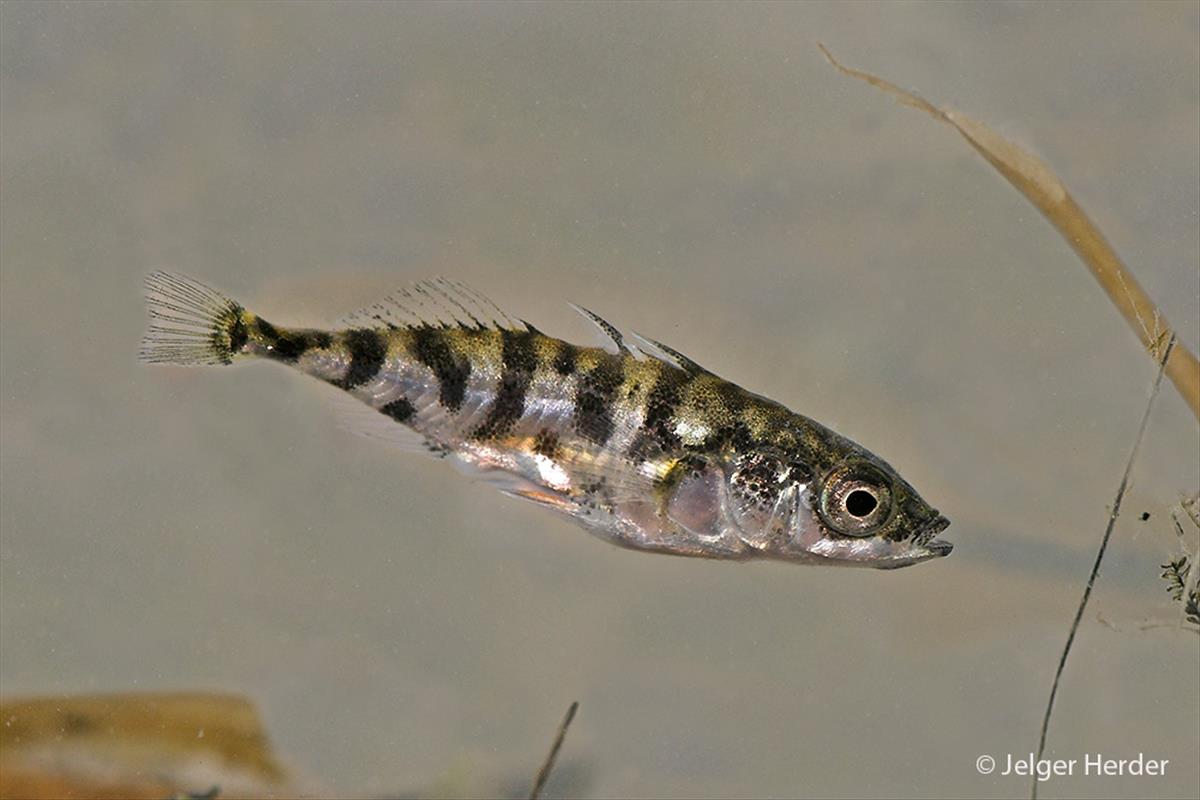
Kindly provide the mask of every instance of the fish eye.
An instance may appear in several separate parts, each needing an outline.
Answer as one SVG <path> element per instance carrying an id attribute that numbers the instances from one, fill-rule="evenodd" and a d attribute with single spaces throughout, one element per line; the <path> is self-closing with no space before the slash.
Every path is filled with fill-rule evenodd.
<path id="1" fill-rule="evenodd" d="M 867 516 L 877 507 L 878 502 L 874 494 L 870 490 L 863 488 L 853 490 L 847 496 L 844 504 L 847 512 L 855 517 L 862 518 Z"/>
<path id="2" fill-rule="evenodd" d="M 889 478 L 879 469 L 866 461 L 853 461 L 835 467 L 824 480 L 818 510 L 824 521 L 834 532 L 849 536 L 867 536 L 873 534 L 890 518 L 892 502 L 891 484 Z"/>

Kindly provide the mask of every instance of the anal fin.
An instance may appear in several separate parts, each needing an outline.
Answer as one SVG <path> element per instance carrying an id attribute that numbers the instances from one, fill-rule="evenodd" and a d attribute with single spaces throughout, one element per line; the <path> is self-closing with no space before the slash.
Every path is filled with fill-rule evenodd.
<path id="1" fill-rule="evenodd" d="M 354 396 L 343 391 L 337 391 L 330 399 L 339 427 L 352 433 L 389 444 L 405 452 L 413 452 L 441 458 L 446 454 L 431 444 L 427 437 Z"/>
<path id="2" fill-rule="evenodd" d="M 577 508 L 577 503 L 568 497 L 558 493 L 538 488 L 518 488 L 516 489 L 500 489 L 501 494 L 511 497 L 530 501 L 538 505 L 570 515 L 574 515 Z"/>

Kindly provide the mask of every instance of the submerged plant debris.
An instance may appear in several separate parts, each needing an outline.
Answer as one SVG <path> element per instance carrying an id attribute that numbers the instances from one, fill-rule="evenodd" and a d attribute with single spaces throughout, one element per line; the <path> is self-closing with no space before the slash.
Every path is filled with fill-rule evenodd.
<path id="1" fill-rule="evenodd" d="M 293 795 L 284 771 L 277 760 L 253 703 L 236 695 L 179 692 L 170 694 L 148 693 L 5 699 L 0 705 L 0 798 L 105 797 L 156 800 L 166 797 L 251 797 Z"/>
<path id="2" fill-rule="evenodd" d="M 1170 512 L 1179 546 L 1183 552 L 1161 565 L 1162 571 L 1161 576 L 1167 583 L 1167 590 L 1174 601 L 1180 605 L 1181 622 L 1191 623 L 1190 629 L 1200 634 L 1200 569 L 1195 568 L 1200 556 L 1200 494 L 1185 498 Z"/>
<path id="3" fill-rule="evenodd" d="M 1187 555 L 1182 555 L 1162 565 L 1162 577 L 1168 582 L 1168 590 L 1172 598 L 1183 605 L 1183 610 L 1186 620 L 1196 626 L 1200 626 L 1200 594 L 1194 581 L 1189 582 L 1192 565 Z"/>
<path id="4" fill-rule="evenodd" d="M 555 738 L 547 755 L 535 778 L 534 784 L 529 796 L 531 800 L 538 800 L 547 782 L 565 738 L 566 732 L 574 718 L 579 706 L 578 701 L 573 701 L 569 707 L 564 718 L 557 731 Z"/>

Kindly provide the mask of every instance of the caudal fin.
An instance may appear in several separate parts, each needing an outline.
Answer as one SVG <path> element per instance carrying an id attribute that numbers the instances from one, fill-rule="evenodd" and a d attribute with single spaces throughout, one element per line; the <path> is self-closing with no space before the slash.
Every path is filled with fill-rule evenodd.
<path id="1" fill-rule="evenodd" d="M 142 340 L 140 359 L 145 362 L 184 365 L 230 364 L 246 343 L 248 335 L 244 307 L 215 290 L 191 278 L 163 271 L 157 271 L 145 276 L 145 295 L 150 321 Z"/>

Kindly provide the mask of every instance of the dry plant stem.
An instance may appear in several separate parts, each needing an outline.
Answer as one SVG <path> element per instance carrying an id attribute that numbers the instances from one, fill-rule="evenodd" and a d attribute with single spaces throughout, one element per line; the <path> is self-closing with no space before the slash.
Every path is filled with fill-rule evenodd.
<path id="1" fill-rule="evenodd" d="M 818 47 L 833 66 L 846 75 L 862 80 L 892 95 L 901 103 L 921 110 L 956 129 L 966 141 L 1032 203 L 1049 220 L 1072 247 L 1155 360 L 1161 360 L 1163 344 L 1174 335 L 1165 318 L 1121 261 L 1100 231 L 1075 201 L 1060 180 L 1044 162 L 1005 139 L 983 124 L 953 110 L 937 108 L 926 100 L 876 76 L 841 65 L 819 42 Z M 1177 344 L 1166 366 L 1166 373 L 1200 421 L 1200 362 L 1185 346 Z"/>
<path id="2" fill-rule="evenodd" d="M 1167 342 L 1138 431 L 1113 502 L 1108 522 L 1098 551 L 1058 663 L 1044 713 L 1035 763 L 1040 763 L 1044 754 L 1049 724 L 1062 674 L 1092 591 L 1128 486 L 1131 471 L 1145 434 L 1153 405 L 1158 394 L 1169 357 L 1176 343 L 1173 333 Z M 1036 773 L 1032 781 L 1031 800 L 1036 800 L 1039 782 Z"/>
<path id="3" fill-rule="evenodd" d="M 567 730 L 575 715 L 579 705 L 578 701 L 574 701 L 570 706 L 558 730 L 553 744 L 536 776 L 535 782 L 530 794 L 530 800 L 538 800 L 541 793 L 547 781 L 565 737 Z"/>

